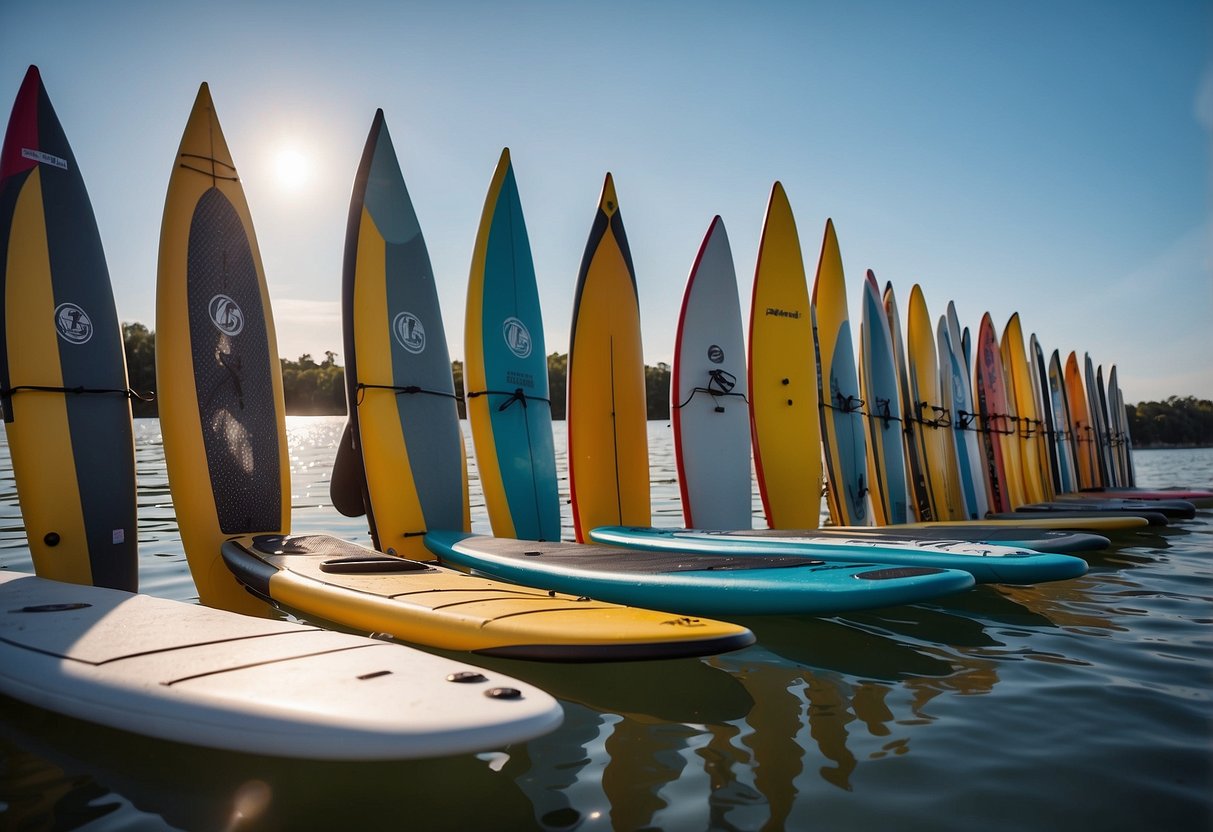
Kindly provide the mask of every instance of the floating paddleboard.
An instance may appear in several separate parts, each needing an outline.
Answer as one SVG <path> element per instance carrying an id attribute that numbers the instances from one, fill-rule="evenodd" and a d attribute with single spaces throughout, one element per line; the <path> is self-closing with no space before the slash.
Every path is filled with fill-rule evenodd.
<path id="1" fill-rule="evenodd" d="M 1034 510 L 1021 508 L 1012 512 L 991 514 L 981 522 L 1018 522 L 1044 528 L 1079 530 L 1105 530 L 1109 531 L 1137 529 L 1147 526 L 1167 526 L 1169 521 L 1162 513 L 1143 510 L 1130 510 L 1060 511 L 1052 509 Z"/>
<path id="2" fill-rule="evenodd" d="M 435 532 L 426 536 L 426 543 L 444 562 L 506 580 L 527 582 L 563 592 L 585 592 L 601 598 L 698 615 L 825 614 L 910 603 L 964 590 L 972 585 L 973 577 L 966 572 L 925 567 L 873 565 L 874 558 L 863 559 L 863 565 L 824 563 L 814 557 L 796 556 L 756 558 L 623 549 L 592 544 L 535 543 L 455 533 Z"/>
<path id="3" fill-rule="evenodd" d="M 434 276 L 423 237 L 381 109 L 375 114 L 355 178 L 347 224 L 342 290 L 347 392 L 352 427 L 360 447 L 370 506 L 369 518 L 378 549 L 416 559 L 429 557 L 419 539 L 430 528 L 460 529 L 470 526 L 470 512 L 464 487 L 466 472 L 451 365 Z"/>
<path id="4" fill-rule="evenodd" d="M 1010 512 L 1021 498 L 1017 497 L 1011 467 L 1013 456 L 1008 440 L 1014 429 L 1009 419 L 1009 405 L 998 342 L 991 316 L 987 311 L 983 316 L 979 327 L 975 350 L 974 389 L 977 408 L 980 419 L 981 439 L 985 457 L 986 488 L 990 510 L 994 512 Z"/>
<path id="5" fill-rule="evenodd" d="M 920 528 L 896 527 L 872 529 L 865 527 L 839 528 L 823 528 L 814 533 L 830 537 L 843 536 L 887 537 L 891 541 L 904 540 L 925 541 L 946 540 L 996 544 L 1050 553 L 1068 553 L 1100 550 L 1110 545 L 1109 539 L 1101 535 L 1070 530 L 1057 530 L 1040 527 L 999 525 L 977 521 L 966 521 L 951 525 L 943 525 Z"/>
<path id="6" fill-rule="evenodd" d="M 497 536 L 541 540 L 560 540 L 561 524 L 543 324 L 533 262 L 518 190 L 508 149 L 503 150 L 489 188 L 473 252 L 466 308 L 464 381 L 466 405 L 476 452 L 477 466 L 492 529 Z"/>
<path id="7" fill-rule="evenodd" d="M 723 220 L 717 215 L 710 225 L 688 277 L 676 331 L 671 382 L 671 425 L 684 520 L 687 525 L 714 528 L 748 528 L 752 524 L 749 411 L 745 393 L 747 388 L 742 323 L 733 258 Z"/>
<path id="8" fill-rule="evenodd" d="M 612 178 L 608 172 L 586 246 L 577 281 L 568 356 L 567 404 L 568 462 L 572 508 L 576 540 L 586 540 L 590 528 L 607 523 L 649 523 L 651 510 L 648 460 L 646 394 L 637 289 L 634 270 Z"/>
<path id="9" fill-rule="evenodd" d="M 189 604 L 101 588 L 69 585 L 18 573 L 0 572 L 0 692 L 41 708 L 134 733 L 204 747 L 275 756 L 340 760 L 404 759 L 468 753 L 524 741 L 553 730 L 562 721 L 561 705 L 543 691 L 501 674 L 382 641 L 285 622 L 254 618 Z"/>
<path id="10" fill-rule="evenodd" d="M 263 615 L 269 611 L 240 586 L 220 559 L 219 544 L 230 535 L 289 529 L 289 473 L 284 421 L 284 406 L 277 346 L 262 263 L 242 186 L 215 113 L 206 83 L 200 88 L 186 126 L 168 186 L 161 231 L 157 285 L 156 354 L 159 411 L 169 483 L 186 554 L 201 601 L 208 606 Z"/>
<path id="11" fill-rule="evenodd" d="M 973 400 L 971 377 L 965 357 L 959 320 L 954 303 L 949 300 L 946 315 L 940 318 L 938 341 L 943 405 L 951 413 L 952 445 L 955 452 L 959 491 L 963 506 L 963 517 L 975 520 L 984 517 L 989 509 L 984 470 L 984 455 L 981 448 L 978 431 L 977 410 Z"/>
<path id="12" fill-rule="evenodd" d="M 863 290 L 858 374 L 867 414 L 868 464 L 871 504 L 876 525 L 902 524 L 909 520 L 909 497 L 907 491 L 901 402 L 892 340 L 879 286 L 872 271 L 868 269 Z"/>
<path id="13" fill-rule="evenodd" d="M 100 236 L 81 172 L 35 66 L 30 66 L 15 100 L 0 158 L 0 402 L 23 519 L 36 572 L 44 578 L 134 591 L 137 586 L 135 463 L 123 342 Z"/>
<path id="14" fill-rule="evenodd" d="M 812 557 L 834 563 L 868 563 L 873 561 L 906 567 L 930 567 L 962 570 L 970 573 L 979 582 L 1032 583 L 1073 578 L 1088 571 L 1085 561 L 1071 556 L 961 540 L 922 539 L 911 534 L 899 538 L 890 533 L 818 535 L 813 529 L 794 534 L 786 530 L 756 530 L 714 531 L 613 527 L 594 531 L 596 538 L 619 545 L 638 547 L 643 551 L 656 550 L 687 558 L 687 553 L 703 555 L 738 556 L 774 555 Z"/>
<path id="15" fill-rule="evenodd" d="M 1195 507 L 1191 502 L 1175 499 L 1074 499 L 1027 504 L 1016 510 L 1037 512 L 1042 511 L 1083 511 L 1087 512 L 1104 511 L 1144 511 L 1161 514 L 1172 519 L 1191 519 L 1195 517 Z"/>
<path id="16" fill-rule="evenodd" d="M 817 351 L 821 429 L 827 482 L 827 502 L 833 524 L 870 525 L 871 517 L 868 508 L 867 455 L 863 402 L 859 386 L 847 304 L 845 280 L 837 236 L 831 219 L 827 219 L 812 295 Z"/>
<path id="17" fill-rule="evenodd" d="M 751 306 L 748 346 L 749 389 L 754 465 L 767 525 L 774 528 L 815 528 L 820 524 L 822 471 L 818 386 L 810 303 L 801 250 L 792 210 L 782 185 L 777 181 L 772 189 L 758 251 Z"/>
<path id="18" fill-rule="evenodd" d="M 1213 507 L 1213 491 L 1176 488 L 1153 489 L 1130 487 L 1093 489 L 1056 495 L 1058 500 L 1122 499 L 1145 501 L 1166 500 L 1180 500 L 1191 503 L 1198 508 Z"/>

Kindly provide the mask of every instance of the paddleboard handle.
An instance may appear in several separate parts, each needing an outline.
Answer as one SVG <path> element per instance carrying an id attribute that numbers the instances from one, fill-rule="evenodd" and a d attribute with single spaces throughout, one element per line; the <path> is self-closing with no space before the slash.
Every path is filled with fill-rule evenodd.
<path id="1" fill-rule="evenodd" d="M 460 402 L 464 398 L 455 393 L 427 389 L 414 385 L 404 386 L 371 384 L 359 382 L 356 386 L 358 393 L 356 404 L 360 405 L 363 401 L 365 391 L 369 389 L 393 390 L 397 395 L 406 394 L 424 394 L 450 398 Z"/>
<path id="2" fill-rule="evenodd" d="M 516 402 L 520 402 L 525 410 L 528 400 L 551 404 L 550 399 L 526 394 L 522 388 L 517 388 L 512 391 L 489 390 L 469 392 L 465 394 L 464 399 L 470 399 L 488 395 L 495 395 L 508 396 L 507 400 L 496 407 L 499 412 L 508 409 Z"/>
<path id="3" fill-rule="evenodd" d="M 59 393 L 76 395 L 91 394 L 118 394 L 123 395 L 129 399 L 150 402 L 155 399 L 155 391 L 141 393 L 131 388 L 87 388 L 82 386 L 70 387 L 62 387 L 38 385 L 17 385 L 10 388 L 0 388 L 0 396 L 7 399 L 20 392 L 38 392 Z"/>
<path id="4" fill-rule="evenodd" d="M 704 393 L 710 395 L 715 399 L 724 396 L 734 396 L 740 398 L 748 404 L 749 400 L 744 393 L 735 392 L 737 379 L 735 375 L 721 369 L 713 369 L 708 371 L 709 379 L 707 387 L 694 387 L 685 400 L 675 405 L 679 410 L 689 404 L 698 393 Z M 723 412 L 724 408 L 719 405 L 714 409 L 718 412 Z"/>

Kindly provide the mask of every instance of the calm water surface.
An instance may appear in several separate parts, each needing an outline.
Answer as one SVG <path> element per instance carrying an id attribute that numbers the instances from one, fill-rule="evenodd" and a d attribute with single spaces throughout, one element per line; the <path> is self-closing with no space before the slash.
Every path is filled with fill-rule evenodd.
<path id="1" fill-rule="evenodd" d="M 760 641 L 746 650 L 705 659 L 585 666 L 473 659 L 543 687 L 562 701 L 567 719 L 559 731 L 524 745 L 425 762 L 358 764 L 296 762 L 204 750 L 141 738 L 57 716 L 0 696 L 0 829 L 510 829 L 830 830 L 1213 829 L 1213 510 L 1195 520 L 1160 531 L 1120 533 L 1106 551 L 1089 554 L 1090 572 L 1080 579 L 1031 587 L 985 586 L 935 602 L 833 618 L 786 617 L 745 619 Z M 196 603 L 169 496 L 157 421 L 137 420 L 142 591 Z M 295 532 L 324 531 L 368 543 L 364 522 L 342 517 L 328 506 L 328 476 L 342 418 L 291 418 L 289 422 Z M 1213 450 L 1137 452 L 1139 484 L 1213 487 Z M 7 450 L 0 438 L 0 568 L 31 571 Z M 655 421 L 650 428 L 655 525 L 681 524 L 669 426 Z M 490 530 L 472 468 L 474 530 Z"/>

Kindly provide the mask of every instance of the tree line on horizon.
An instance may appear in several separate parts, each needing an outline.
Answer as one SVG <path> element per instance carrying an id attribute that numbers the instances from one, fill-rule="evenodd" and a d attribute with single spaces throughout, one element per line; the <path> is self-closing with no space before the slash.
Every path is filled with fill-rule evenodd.
<path id="1" fill-rule="evenodd" d="M 303 354 L 296 360 L 280 359 L 286 411 L 288 415 L 343 415 L 347 413 L 344 368 L 336 363 L 337 353 L 327 350 L 324 359 L 318 363 L 311 354 Z M 155 333 L 140 323 L 122 324 L 129 384 L 133 390 L 142 393 L 155 390 Z M 669 418 L 670 367 L 663 362 L 654 366 L 645 366 L 647 418 L 657 420 Z M 553 353 L 547 356 L 550 397 L 553 419 L 564 420 L 566 407 L 567 353 Z M 463 365 L 461 361 L 452 361 L 452 370 L 460 418 L 467 418 L 463 396 Z M 156 402 L 135 400 L 131 402 L 135 417 L 152 417 L 158 414 Z"/>
<path id="2" fill-rule="evenodd" d="M 1167 400 L 1125 405 L 1134 448 L 1213 446 L 1213 401 L 1187 397 L 1170 396 Z M 342 415 L 346 413 L 344 368 L 336 363 L 337 353 L 328 350 L 319 363 L 308 353 L 294 361 L 281 359 L 286 412 L 292 415 Z M 155 390 L 155 333 L 138 322 L 123 325 L 129 384 L 137 392 Z M 669 419 L 670 367 L 663 362 L 653 366 L 645 366 L 647 417 L 653 420 Z M 566 406 L 567 354 L 553 353 L 547 357 L 550 395 L 553 419 L 564 420 Z M 463 400 L 463 363 L 455 360 L 452 367 L 460 418 L 467 418 Z M 132 401 L 134 416 L 157 416 L 156 402 Z"/>

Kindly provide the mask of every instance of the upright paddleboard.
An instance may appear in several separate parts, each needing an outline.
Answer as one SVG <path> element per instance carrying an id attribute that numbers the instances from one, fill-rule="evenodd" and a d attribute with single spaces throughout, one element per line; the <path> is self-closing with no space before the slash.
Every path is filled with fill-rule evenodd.
<path id="1" fill-rule="evenodd" d="M 610 523 L 649 524 L 651 513 L 647 438 L 647 409 L 637 288 L 630 252 L 612 177 L 607 174 L 578 275 L 569 345 L 566 411 L 570 489 L 576 540 L 587 541 L 589 528 Z"/>
<path id="2" fill-rule="evenodd" d="M 1066 361 L 1064 376 L 1070 410 L 1071 424 L 1071 433 L 1080 489 L 1100 487 L 1096 468 L 1094 432 L 1087 408 L 1087 396 L 1076 353 L 1072 351 Z"/>
<path id="3" fill-rule="evenodd" d="M 954 303 L 949 301 L 946 314 L 940 320 L 938 344 L 940 353 L 941 387 L 945 407 L 951 414 L 951 424 L 958 479 L 958 491 L 963 503 L 963 518 L 975 520 L 983 518 L 989 509 L 984 472 L 984 457 L 979 442 L 977 409 L 974 403 L 970 375 L 965 357 L 959 320 Z"/>
<path id="4" fill-rule="evenodd" d="M 711 222 L 688 277 L 676 330 L 671 383 L 671 423 L 683 514 L 686 525 L 710 528 L 748 528 L 752 525 L 749 411 L 745 393 L 747 386 L 741 312 L 732 253 L 723 221 L 717 215 Z"/>
<path id="5" fill-rule="evenodd" d="M 912 532 L 901 536 L 884 529 L 874 535 L 862 529 L 854 534 L 848 532 L 820 535 L 814 530 L 748 530 L 716 531 L 660 529 L 633 529 L 616 527 L 595 531 L 595 535 L 619 545 L 637 547 L 642 551 L 665 551 L 674 556 L 746 556 L 773 555 L 810 557 L 837 564 L 885 563 L 896 566 L 956 569 L 970 573 L 978 582 L 1032 583 L 1073 578 L 1088 571 L 1085 561 L 1072 556 L 987 543 L 975 543 L 959 539 L 928 539 Z"/>
<path id="6" fill-rule="evenodd" d="M 944 408 L 939 387 L 939 368 L 935 344 L 936 339 L 921 287 L 916 283 L 911 290 L 907 324 L 907 377 L 912 408 L 909 414 L 910 434 L 924 467 L 930 497 L 931 517 L 922 519 L 957 519 L 955 480 L 949 476 L 950 467 L 955 468 L 954 456 L 949 447 L 951 414 Z"/>
<path id="7" fill-rule="evenodd" d="M 411 557 L 429 557 L 420 539 L 427 529 L 462 529 L 470 525 L 470 512 L 464 488 L 466 472 L 451 365 L 432 268 L 420 228 L 381 109 L 374 117 L 354 182 L 347 225 L 342 290 L 347 396 L 352 427 L 360 447 L 370 506 L 369 517 L 377 546 L 383 551 Z"/>
<path id="8" fill-rule="evenodd" d="M 914 519 L 918 522 L 931 522 L 938 519 L 933 505 L 928 472 L 928 461 L 913 432 L 913 422 L 919 410 L 912 394 L 908 372 L 908 366 L 898 306 L 892 283 L 887 281 L 882 297 L 886 317 L 891 335 L 894 359 L 897 369 L 904 437 L 904 458 Z"/>
<path id="9" fill-rule="evenodd" d="M 1008 440 L 1015 430 L 1009 418 L 1009 404 L 1006 397 L 1006 386 L 997 338 L 991 316 L 988 312 L 983 315 L 979 328 L 975 348 L 974 386 L 977 408 L 980 418 L 981 436 L 985 459 L 986 486 L 990 510 L 994 512 L 1009 512 L 1023 499 L 1015 491 L 1012 467 L 1013 452 Z"/>
<path id="10" fill-rule="evenodd" d="M 1100 486 L 1107 487 L 1113 485 L 1108 467 L 1106 436 L 1106 418 L 1103 405 L 1097 389 L 1095 366 L 1089 354 L 1084 352 L 1084 380 L 1086 395 L 1087 411 L 1091 429 L 1095 472 Z"/>
<path id="11" fill-rule="evenodd" d="M 773 528 L 815 528 L 820 524 L 822 465 L 818 386 L 809 295 L 795 220 L 783 186 L 777 181 L 772 189 L 759 245 L 751 305 L 748 347 L 749 391 L 754 464 L 767 525 Z"/>
<path id="12" fill-rule="evenodd" d="M 537 540 L 560 540 L 560 512 L 543 325 L 531 251 L 509 151 L 503 150 L 489 188 L 473 252 L 466 308 L 464 381 L 466 402 L 480 479 L 493 532 L 496 536 Z"/>
<path id="13" fill-rule="evenodd" d="M 224 566 L 219 551 L 221 542 L 230 536 L 263 531 L 287 532 L 290 519 L 289 476 L 280 367 L 263 266 L 240 179 L 223 135 L 206 83 L 200 88 L 189 117 L 169 181 L 160 236 L 156 316 L 159 411 L 169 483 L 186 554 L 202 604 L 242 612 L 266 614 L 265 606 L 251 597 Z"/>
<path id="14" fill-rule="evenodd" d="M 1018 313 L 1013 313 L 1004 329 L 1000 345 L 1003 355 L 1004 368 L 1009 370 L 1009 386 L 1013 391 L 1014 411 L 1016 423 L 1021 475 L 1026 502 L 1038 502 L 1047 499 L 1041 468 L 1039 437 L 1041 433 L 1041 424 L 1035 403 L 1025 351 L 1022 330 Z"/>
<path id="15" fill-rule="evenodd" d="M 165 268 L 165 247 L 161 254 L 159 331 L 207 333 L 224 324 L 230 332 L 207 351 L 181 355 L 180 337 L 159 355 L 166 456 L 175 500 L 183 483 L 197 491 L 242 500 L 236 522 L 228 524 L 209 501 L 200 505 L 192 492 L 184 492 L 176 510 L 190 557 L 210 566 L 200 543 L 210 546 L 237 599 L 259 597 L 302 614 L 366 632 L 378 632 L 433 647 L 543 660 L 591 661 L 697 655 L 734 649 L 754 641 L 746 628 L 703 619 L 680 619 L 663 612 L 629 608 L 494 582 L 404 557 L 385 555 L 323 534 L 292 538 L 283 533 L 290 516 L 278 514 L 289 492 L 280 373 L 273 346 L 273 321 L 262 272 L 239 246 L 251 238 L 236 233 L 252 226 L 195 220 L 189 237 L 196 254 L 190 259 L 189 292 L 185 292 L 186 273 Z M 226 255 L 225 303 L 217 304 L 205 281 L 209 271 L 193 272 L 198 263 L 206 266 Z M 384 249 L 384 238 L 371 236 L 369 224 L 361 229 L 359 248 Z M 214 122 L 205 86 L 195 115 Z M 200 451 L 209 435 L 202 426 L 219 435 L 209 458 Z M 218 211 L 210 201 L 224 196 L 213 187 L 198 203 Z M 380 541 L 395 542 L 378 516 Z M 369 482 L 372 470 L 364 435 L 363 455 Z M 214 152 L 226 151 L 215 123 Z M 373 223 L 374 211 L 363 210 L 361 222 Z M 250 494 L 247 483 L 256 475 L 258 491 Z M 273 505 L 275 512 L 259 511 L 261 505 Z M 205 169 L 207 182 L 220 179 Z M 420 333 L 406 327 L 400 335 Z M 164 390 L 168 380 L 179 386 Z"/>
<path id="16" fill-rule="evenodd" d="M 1050 357 L 1047 373 L 1047 383 L 1048 395 L 1051 405 L 1050 414 L 1052 419 L 1053 441 L 1053 453 L 1058 468 L 1060 489 L 1061 493 L 1077 490 L 1079 486 L 1075 466 L 1073 448 L 1072 423 L 1062 364 L 1059 351 L 1055 349 Z"/>
<path id="17" fill-rule="evenodd" d="M 674 551 L 628 550 L 593 544 L 540 543 L 436 531 L 426 536 L 426 542 L 445 562 L 510 581 L 525 581 L 557 591 L 589 594 L 621 603 L 638 604 L 682 614 L 734 616 L 743 615 L 829 614 L 914 602 L 968 589 L 974 580 L 968 572 L 916 565 L 885 566 L 875 556 L 858 559 L 856 564 L 825 563 L 814 555 L 751 557 L 686 553 L 680 546 Z M 660 530 L 649 530 L 656 540 L 664 536 Z"/>
<path id="18" fill-rule="evenodd" d="M 910 520 L 904 451 L 902 410 L 892 340 L 879 286 L 872 270 L 867 270 L 862 296 L 859 360 L 859 377 L 862 398 L 866 403 L 869 485 L 874 523 L 879 526 L 904 523 Z"/>
<path id="19" fill-rule="evenodd" d="M 836 525 L 870 525 L 871 517 L 868 509 L 867 454 L 863 402 L 859 387 L 846 295 L 845 279 L 839 246 L 832 220 L 827 219 L 812 295 L 817 351 L 821 429 L 827 482 L 827 500 L 832 522 Z"/>
<path id="20" fill-rule="evenodd" d="M 123 342 L 100 236 L 81 172 L 35 66 L 30 66 L 15 99 L 0 158 L 0 402 L 24 525 L 37 574 L 46 578 L 134 591 L 137 585 L 135 462 Z"/>
<path id="21" fill-rule="evenodd" d="M 1102 440 L 1102 445 L 1109 486 L 1116 487 L 1122 485 L 1119 476 L 1119 470 L 1116 457 L 1116 448 L 1112 431 L 1108 399 L 1105 387 L 1102 364 L 1096 368 L 1096 391 L 1099 407 L 1097 412 Z"/>
<path id="22" fill-rule="evenodd" d="M 1113 365 L 1109 378 L 1110 392 L 1115 402 L 1116 422 L 1118 426 L 1119 448 L 1124 480 L 1123 487 L 1131 488 L 1135 486 L 1135 476 L 1132 452 L 1132 439 L 1129 424 L 1129 419 L 1122 391 L 1119 386 L 1117 378 L 1117 367 Z"/>
<path id="23" fill-rule="evenodd" d="M 345 760 L 407 759 L 469 753 L 522 742 L 555 729 L 563 718 L 560 704 L 543 691 L 502 674 L 386 642 L 283 621 L 271 621 L 148 596 L 95 587 L 74 586 L 19 573 L 0 572 L 0 692 L 50 711 L 139 734 L 209 748 L 294 758 Z"/>
<path id="24" fill-rule="evenodd" d="M 1045 475 L 1046 494 L 1050 500 L 1064 490 L 1062 486 L 1062 470 L 1056 452 L 1056 433 L 1052 402 L 1048 380 L 1048 370 L 1043 351 L 1034 333 L 1029 336 L 1028 356 L 1029 374 L 1041 425 L 1039 444 L 1040 450 L 1042 471 Z"/>

